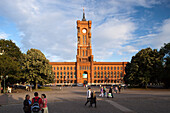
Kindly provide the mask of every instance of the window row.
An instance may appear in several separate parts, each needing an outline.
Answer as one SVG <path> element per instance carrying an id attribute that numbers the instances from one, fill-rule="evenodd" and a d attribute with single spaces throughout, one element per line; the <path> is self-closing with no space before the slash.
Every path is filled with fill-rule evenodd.
<path id="1" fill-rule="evenodd" d="M 90 70 L 90 66 L 80 66 L 80 70 Z"/>
<path id="2" fill-rule="evenodd" d="M 99 73 L 101 72 L 94 72 L 94 78 L 114 78 L 118 77 L 116 78 L 123 77 L 123 73 L 122 72 L 118 72 L 116 73 L 117 72 L 112 73 L 114 72 L 106 72 L 108 73 L 104 72 Z"/>
<path id="3" fill-rule="evenodd" d="M 57 72 L 57 76 L 55 72 L 54 71 L 54 75 L 58 77 L 56 78 L 63 78 L 61 77 L 68 78 L 73 78 L 73 72 L 66 72 L 68 73 L 64 72 L 59 72 L 61 73 Z M 74 78 L 76 78 L 76 72 L 74 72 Z M 70 75 L 70 76 L 69 77 L 69 75 Z"/>
<path id="4" fill-rule="evenodd" d="M 76 67 L 53 67 L 53 70 L 57 70 L 55 69 L 60 70 L 76 70 Z"/>
<path id="5" fill-rule="evenodd" d="M 123 70 L 123 67 L 94 67 L 94 70 L 114 70 L 112 69 L 117 70 Z"/>
<path id="6" fill-rule="evenodd" d="M 75 80 L 66 80 L 68 81 L 64 80 L 66 81 L 58 80 L 55 82 L 60 83 L 77 83 L 77 81 Z"/>
<path id="7" fill-rule="evenodd" d="M 115 81 L 111 80 L 94 80 L 94 83 L 122 83 L 122 81 L 120 80 L 113 80 Z"/>

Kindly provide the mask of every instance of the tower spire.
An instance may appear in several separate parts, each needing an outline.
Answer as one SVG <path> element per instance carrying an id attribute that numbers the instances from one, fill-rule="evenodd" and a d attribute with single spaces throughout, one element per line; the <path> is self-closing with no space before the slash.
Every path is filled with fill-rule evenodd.
<path id="1" fill-rule="evenodd" d="M 82 21 L 86 21 L 85 16 L 84 7 L 83 9 L 83 17 Z"/>

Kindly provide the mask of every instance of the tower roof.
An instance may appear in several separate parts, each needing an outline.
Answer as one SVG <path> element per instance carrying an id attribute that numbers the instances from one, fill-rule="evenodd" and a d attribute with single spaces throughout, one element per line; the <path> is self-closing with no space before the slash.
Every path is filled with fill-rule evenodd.
<path id="1" fill-rule="evenodd" d="M 83 9 L 83 16 L 82 21 L 86 21 L 85 16 L 84 7 Z"/>

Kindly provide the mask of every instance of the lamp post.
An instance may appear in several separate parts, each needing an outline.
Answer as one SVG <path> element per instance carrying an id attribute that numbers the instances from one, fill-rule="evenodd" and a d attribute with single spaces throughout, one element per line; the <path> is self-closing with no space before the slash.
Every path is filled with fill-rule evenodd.
<path id="1" fill-rule="evenodd" d="M 5 79 L 8 79 L 8 75 L 4 76 L 1 76 L 1 81 L 4 77 L 4 94 L 5 92 Z"/>

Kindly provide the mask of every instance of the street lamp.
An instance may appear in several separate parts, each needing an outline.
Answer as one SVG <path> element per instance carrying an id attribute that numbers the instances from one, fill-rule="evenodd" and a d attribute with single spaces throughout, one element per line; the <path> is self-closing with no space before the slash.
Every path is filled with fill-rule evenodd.
<path id="1" fill-rule="evenodd" d="M 8 79 L 8 75 L 4 76 L 1 76 L 1 81 L 4 77 L 4 94 L 5 92 L 5 79 Z"/>

